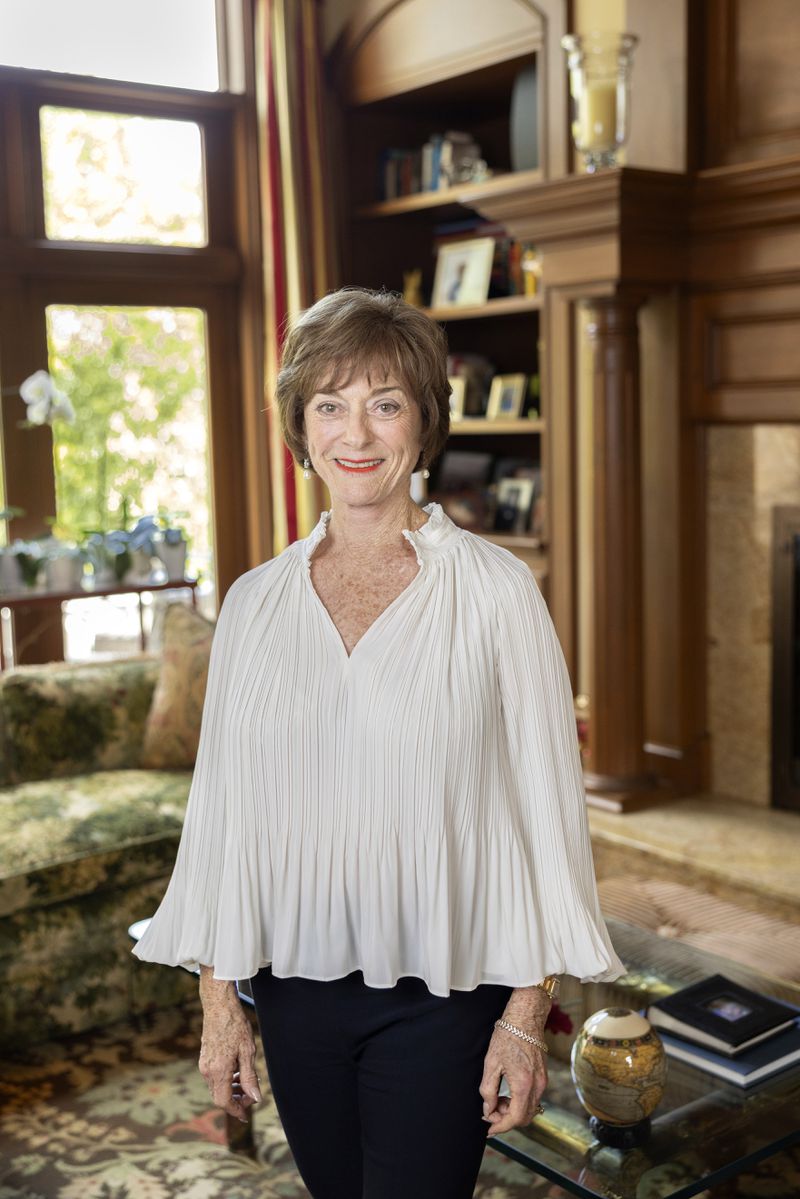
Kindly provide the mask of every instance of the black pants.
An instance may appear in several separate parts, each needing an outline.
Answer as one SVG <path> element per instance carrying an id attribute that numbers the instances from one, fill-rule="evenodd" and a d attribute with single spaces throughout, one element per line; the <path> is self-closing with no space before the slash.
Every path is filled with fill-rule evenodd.
<path id="1" fill-rule="evenodd" d="M 413 976 L 399 979 L 395 987 L 383 989 L 366 986 L 361 970 L 331 981 L 275 977 L 267 965 L 251 981 L 273 1095 L 295 1163 L 313 1199 L 472 1199 L 489 1127 L 482 1119 L 482 1098 L 478 1090 L 494 1021 L 501 1016 L 513 987 L 483 984 L 472 991 L 452 991 L 447 998 L 431 995 L 424 981 Z"/>

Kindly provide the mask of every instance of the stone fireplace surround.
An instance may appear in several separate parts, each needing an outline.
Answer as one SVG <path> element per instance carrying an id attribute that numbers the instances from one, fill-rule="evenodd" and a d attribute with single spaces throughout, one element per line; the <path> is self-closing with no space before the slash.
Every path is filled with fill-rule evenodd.
<path id="1" fill-rule="evenodd" d="M 709 427 L 707 445 L 707 502 L 706 506 L 708 726 L 711 744 L 711 792 L 764 808 L 771 805 L 772 578 L 773 507 L 800 504 L 800 426 L 793 424 L 752 424 Z"/>

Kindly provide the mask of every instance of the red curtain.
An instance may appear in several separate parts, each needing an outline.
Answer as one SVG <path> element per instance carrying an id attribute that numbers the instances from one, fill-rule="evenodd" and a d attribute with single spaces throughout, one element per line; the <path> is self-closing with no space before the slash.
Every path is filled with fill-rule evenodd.
<path id="1" fill-rule="evenodd" d="M 267 410 L 273 509 L 273 553 L 277 554 L 291 542 L 306 535 L 317 522 L 321 509 L 328 505 L 327 490 L 315 475 L 307 482 L 282 440 L 272 399 L 286 324 L 334 286 L 332 196 L 325 159 L 326 134 L 323 110 L 324 81 L 320 31 L 321 19 L 319 0 L 256 0 L 256 48 L 261 198 L 264 245 L 265 348 L 265 402 Z"/>

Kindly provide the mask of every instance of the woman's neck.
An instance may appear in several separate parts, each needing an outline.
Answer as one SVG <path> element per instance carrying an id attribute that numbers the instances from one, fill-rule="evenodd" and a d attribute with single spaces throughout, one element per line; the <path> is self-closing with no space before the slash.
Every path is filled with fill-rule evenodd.
<path id="1" fill-rule="evenodd" d="M 351 561 L 373 561 L 397 552 L 414 551 L 403 534 L 403 530 L 415 531 L 428 521 L 429 515 L 407 495 L 393 505 L 364 505 L 332 504 L 324 543 L 328 552 Z"/>

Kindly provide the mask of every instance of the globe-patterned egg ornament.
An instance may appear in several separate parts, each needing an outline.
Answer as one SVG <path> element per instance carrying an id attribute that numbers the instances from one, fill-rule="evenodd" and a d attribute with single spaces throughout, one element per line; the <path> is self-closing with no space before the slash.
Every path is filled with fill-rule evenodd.
<path id="1" fill-rule="evenodd" d="M 605 1008 L 595 1013 L 586 1020 L 574 1042 L 571 1055 L 571 1074 L 579 1099 L 587 1112 L 605 1125 L 624 1127 L 638 1125 L 647 1120 L 663 1097 L 667 1066 L 663 1043 L 646 1018 L 637 1012 L 622 1008 Z"/>

